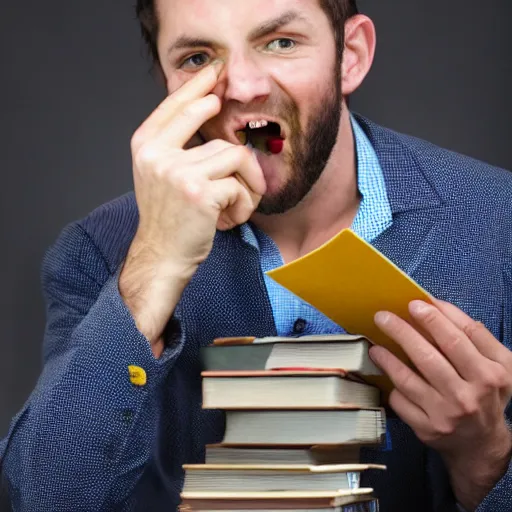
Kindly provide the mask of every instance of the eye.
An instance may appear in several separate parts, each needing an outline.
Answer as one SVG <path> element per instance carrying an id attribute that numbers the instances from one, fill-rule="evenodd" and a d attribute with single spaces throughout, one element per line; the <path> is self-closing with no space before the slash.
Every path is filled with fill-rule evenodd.
<path id="1" fill-rule="evenodd" d="M 266 45 L 266 49 L 272 51 L 289 51 L 295 48 L 297 43 L 293 40 L 288 38 L 280 38 L 272 41 Z"/>
<path id="2" fill-rule="evenodd" d="M 207 64 L 209 60 L 209 56 L 205 53 L 197 53 L 184 60 L 180 67 L 183 69 L 188 69 L 192 70 L 197 69 Z"/>

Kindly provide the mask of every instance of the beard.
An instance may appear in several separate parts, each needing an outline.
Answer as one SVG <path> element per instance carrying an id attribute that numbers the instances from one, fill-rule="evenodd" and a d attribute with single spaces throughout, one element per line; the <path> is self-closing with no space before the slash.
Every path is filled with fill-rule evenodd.
<path id="1" fill-rule="evenodd" d="M 313 187 L 320 177 L 327 164 L 337 140 L 342 110 L 341 65 L 337 63 L 333 75 L 331 85 L 325 93 L 319 100 L 319 107 L 310 117 L 304 130 L 300 126 L 298 106 L 293 102 L 285 107 L 286 112 L 282 117 L 289 120 L 289 125 L 291 129 L 290 144 L 291 150 L 286 163 L 291 170 L 289 178 L 280 191 L 273 195 L 263 197 L 256 211 L 265 215 L 282 214 L 295 207 L 303 200 Z"/>

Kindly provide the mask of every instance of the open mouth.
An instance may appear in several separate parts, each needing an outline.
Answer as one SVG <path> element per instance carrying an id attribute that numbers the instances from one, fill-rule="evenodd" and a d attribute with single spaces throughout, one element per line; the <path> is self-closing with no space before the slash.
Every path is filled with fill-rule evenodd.
<path id="1" fill-rule="evenodd" d="M 264 120 L 248 122 L 244 130 L 238 130 L 236 133 L 237 138 L 242 144 L 260 151 L 267 154 L 278 154 L 283 150 L 284 140 L 281 135 L 281 126 L 277 123 Z"/>

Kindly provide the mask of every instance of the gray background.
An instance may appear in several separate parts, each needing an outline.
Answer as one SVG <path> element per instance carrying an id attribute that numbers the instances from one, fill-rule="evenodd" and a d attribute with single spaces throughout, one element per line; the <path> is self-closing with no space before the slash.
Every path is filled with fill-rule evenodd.
<path id="1" fill-rule="evenodd" d="M 0 8 L 1 104 L 0 142 L 0 166 L 2 170 L 0 230 L 3 250 L 0 272 L 3 293 L 0 314 L 0 439 L 7 431 L 9 421 L 28 396 L 40 372 L 40 347 L 44 324 L 44 310 L 39 287 L 39 270 L 42 256 L 64 225 L 82 216 L 96 206 L 132 188 L 129 143 L 132 132 L 160 101 L 162 92 L 149 76 L 133 11 L 134 0 L 99 2 L 80 0 L 24 0 L 20 2 L 9 1 Z M 362 88 L 353 98 L 352 108 L 388 126 L 504 167 L 512 168 L 509 120 L 512 113 L 512 33 L 508 25 L 512 11 L 511 0 L 360 0 L 361 8 L 374 18 L 380 36 L 374 69 Z"/>

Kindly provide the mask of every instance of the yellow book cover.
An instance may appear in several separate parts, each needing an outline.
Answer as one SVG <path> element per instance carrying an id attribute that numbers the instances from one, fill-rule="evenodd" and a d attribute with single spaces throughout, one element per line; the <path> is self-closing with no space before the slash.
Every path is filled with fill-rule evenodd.
<path id="1" fill-rule="evenodd" d="M 409 321 L 408 303 L 413 300 L 432 302 L 430 294 L 376 249 L 349 229 L 345 229 L 324 245 L 303 257 L 267 273 L 274 280 L 313 306 L 345 329 L 348 333 L 365 335 L 372 343 L 385 347 L 410 366 L 411 364 L 401 347 L 379 330 L 374 323 L 374 315 L 379 311 L 389 311 Z M 388 379 L 381 377 L 364 379 L 384 390 L 386 396 L 392 388 Z"/>

